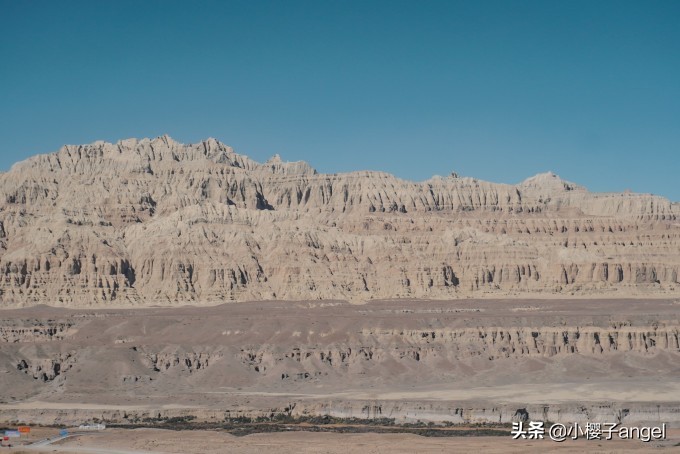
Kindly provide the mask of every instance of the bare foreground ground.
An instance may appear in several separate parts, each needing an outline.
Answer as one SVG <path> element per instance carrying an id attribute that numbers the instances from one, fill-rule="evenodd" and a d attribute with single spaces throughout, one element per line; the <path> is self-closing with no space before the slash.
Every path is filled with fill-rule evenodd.
<path id="1" fill-rule="evenodd" d="M 0 425 L 10 428 L 20 424 L 34 425 L 31 437 L 51 436 L 57 429 L 100 420 L 110 425 L 105 432 L 68 439 L 32 450 L 47 452 L 459 452 L 544 452 L 550 450 L 565 452 L 680 451 L 680 302 L 673 300 L 550 300 L 378 301 L 359 306 L 340 302 L 256 302 L 209 307 L 85 310 L 72 310 L 43 307 L 0 311 Z M 616 422 L 629 427 L 669 425 L 667 441 L 517 441 L 508 436 L 423 437 L 412 433 L 324 433 L 293 430 L 289 432 L 234 434 L 249 424 L 298 424 L 314 417 L 327 417 L 350 427 L 359 419 L 398 432 L 401 427 L 425 427 L 429 423 L 452 430 L 476 429 L 481 424 L 501 424 L 505 431 L 512 421 L 550 421 L 562 423 Z"/>
<path id="2" fill-rule="evenodd" d="M 605 453 L 636 452 L 680 452 L 680 431 L 671 429 L 667 441 L 646 443 L 638 441 L 606 440 L 568 440 L 560 444 L 549 440 L 528 441 L 524 440 L 514 440 L 509 437 L 462 437 L 430 438 L 407 434 L 348 434 L 303 432 L 256 434 L 240 437 L 213 431 L 173 431 L 154 429 L 134 429 L 130 430 L 114 429 L 104 432 L 65 440 L 56 444 L 39 448 L 17 448 L 2 450 L 8 452 L 42 452 L 108 454 L 175 453 L 213 453 L 234 452 L 252 454 L 272 452 L 283 453 L 334 453 L 345 454 L 349 452 L 376 453 L 428 453 L 481 452 L 486 453 L 543 452 L 578 453 L 584 452 Z"/>

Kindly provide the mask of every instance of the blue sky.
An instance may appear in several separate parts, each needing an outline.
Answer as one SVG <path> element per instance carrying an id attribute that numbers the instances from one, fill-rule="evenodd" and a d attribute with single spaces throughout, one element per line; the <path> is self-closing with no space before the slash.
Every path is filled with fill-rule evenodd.
<path id="1" fill-rule="evenodd" d="M 513 183 L 548 169 L 597 191 L 630 190 L 660 194 L 680 202 L 680 1 L 395 1 L 114 1 L 0 1 L 0 170 L 33 154 L 54 151 L 62 145 L 167 134 L 184 143 L 213 137 L 260 161 L 278 152 L 285 160 L 305 160 L 324 173 L 375 168 L 417 181 L 452 171 L 486 180 Z"/>

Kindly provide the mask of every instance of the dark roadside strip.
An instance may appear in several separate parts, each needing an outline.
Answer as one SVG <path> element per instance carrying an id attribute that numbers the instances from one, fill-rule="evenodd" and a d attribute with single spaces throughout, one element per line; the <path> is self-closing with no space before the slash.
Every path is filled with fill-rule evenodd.
<path id="1" fill-rule="evenodd" d="M 443 425 L 427 424 L 419 422 L 399 424 L 395 423 L 393 419 L 385 418 L 374 420 L 368 420 L 356 418 L 310 417 L 293 417 L 286 415 L 275 415 L 270 418 L 259 418 L 253 419 L 246 417 L 229 418 L 221 422 L 201 422 L 193 421 L 193 417 L 158 419 L 146 419 L 127 424 L 107 424 L 111 428 L 122 428 L 129 429 L 146 427 L 173 430 L 212 430 L 225 431 L 236 436 L 243 436 L 251 434 L 298 431 L 315 432 L 350 433 L 407 433 L 429 437 L 460 437 L 483 436 L 510 436 L 511 427 L 507 425 L 454 425 L 450 423 Z"/>

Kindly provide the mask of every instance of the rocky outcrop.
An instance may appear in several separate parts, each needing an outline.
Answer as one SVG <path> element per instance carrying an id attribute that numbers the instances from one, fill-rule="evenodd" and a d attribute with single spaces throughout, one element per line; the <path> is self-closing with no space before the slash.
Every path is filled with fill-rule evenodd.
<path id="1" fill-rule="evenodd" d="M 73 321 L 61 322 L 49 321 L 45 323 L 35 320 L 22 320 L 10 323 L 0 320 L 0 343 L 36 342 L 60 340 L 72 333 L 71 327 L 73 326 Z"/>
<path id="2" fill-rule="evenodd" d="M 145 360 L 148 361 L 150 368 L 155 372 L 171 372 L 184 371 L 191 373 L 202 369 L 206 369 L 211 363 L 222 356 L 218 353 L 198 353 L 194 352 L 188 353 L 187 352 L 179 353 L 162 352 L 160 353 L 145 353 Z M 137 352 L 137 347 L 133 349 Z"/>
<path id="3" fill-rule="evenodd" d="M 44 303 L 61 306 L 128 306 L 275 299 L 344 299 L 362 301 L 379 298 L 443 298 L 564 294 L 597 295 L 680 295 L 680 205 L 654 195 L 625 193 L 609 194 L 592 193 L 549 172 L 515 185 L 497 184 L 452 175 L 415 183 L 380 172 L 321 174 L 304 162 L 286 163 L 278 156 L 259 164 L 213 139 L 185 146 L 165 136 L 159 138 L 63 147 L 60 151 L 26 160 L 0 176 L 0 305 L 7 307 Z"/>
<path id="4" fill-rule="evenodd" d="M 75 352 L 64 353 L 52 358 L 40 358 L 22 359 L 17 363 L 16 368 L 34 379 L 44 382 L 50 382 L 71 368 L 75 363 Z"/>

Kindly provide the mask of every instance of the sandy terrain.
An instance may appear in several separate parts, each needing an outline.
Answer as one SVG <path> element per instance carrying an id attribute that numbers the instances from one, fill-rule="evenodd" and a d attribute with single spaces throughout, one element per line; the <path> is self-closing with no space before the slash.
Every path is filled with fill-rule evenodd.
<path id="1" fill-rule="evenodd" d="M 677 430 L 670 433 L 667 441 L 644 443 L 637 441 L 609 440 L 569 440 L 559 443 L 548 440 L 514 440 L 510 437 L 465 437 L 431 438 L 405 434 L 345 434 L 300 432 L 269 434 L 256 434 L 242 437 L 211 431 L 173 431 L 149 429 L 122 430 L 118 429 L 66 441 L 40 449 L 32 449 L 31 452 L 92 453 L 122 454 L 161 453 L 212 453 L 233 452 L 255 454 L 266 452 L 289 453 L 332 453 L 345 454 L 349 452 L 376 453 L 434 453 L 453 452 L 516 453 L 537 452 L 581 453 L 585 451 L 597 453 L 644 452 L 680 452 L 680 447 L 675 446 L 680 440 L 680 434 Z"/>

